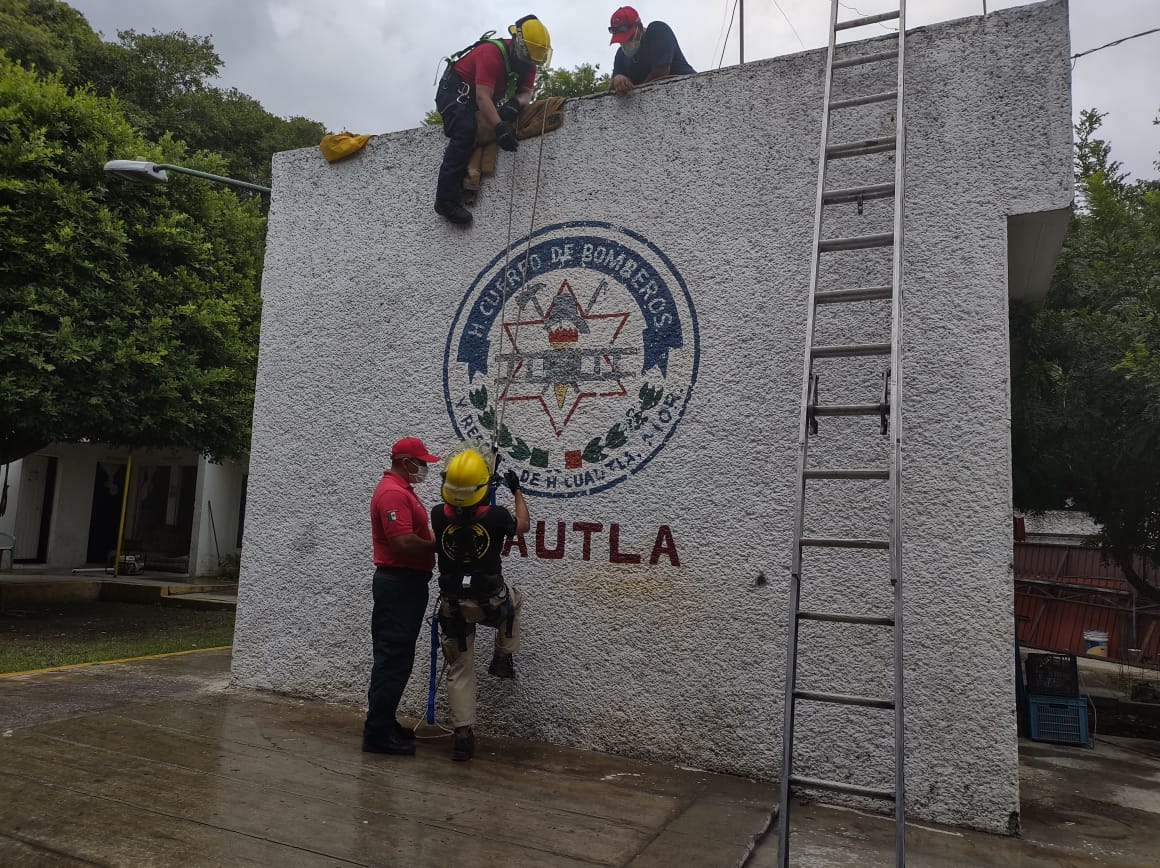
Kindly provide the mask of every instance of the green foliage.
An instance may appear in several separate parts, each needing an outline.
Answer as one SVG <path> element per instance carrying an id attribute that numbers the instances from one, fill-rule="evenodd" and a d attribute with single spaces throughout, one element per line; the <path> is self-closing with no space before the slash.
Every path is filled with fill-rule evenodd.
<path id="1" fill-rule="evenodd" d="M 210 184 L 184 181 L 152 189 L 105 180 L 103 162 L 127 155 L 183 164 L 219 174 L 227 169 L 221 157 L 191 152 L 168 136 L 153 146 L 131 128 L 117 102 L 84 88 L 69 90 L 59 74 L 41 77 L 0 55 L 0 246 L 5 252 L 0 278 L 0 462 L 17 458 L 51 441 L 96 440 L 130 446 L 187 446 L 220 458 L 240 456 L 248 447 L 260 306 L 258 288 L 265 229 L 259 201 Z"/>
<path id="2" fill-rule="evenodd" d="M 442 126 L 442 114 L 434 108 L 426 113 L 421 124 L 427 126 Z"/>
<path id="3" fill-rule="evenodd" d="M 1089 513 L 1100 527 L 1098 539 L 1106 555 L 1117 563 L 1138 590 L 1160 602 L 1160 591 L 1145 584 L 1135 569 L 1136 555 L 1160 564 L 1160 291 L 1160 182 L 1127 183 L 1106 142 L 1095 137 L 1102 115 L 1087 110 L 1076 128 L 1076 173 L 1082 207 L 1075 213 L 1056 271 L 1046 307 L 1041 311 L 1012 310 L 1012 335 L 1019 361 L 1012 400 L 1015 503 L 1026 509 L 1041 510 L 1070 505 Z"/>
<path id="4" fill-rule="evenodd" d="M 583 63 L 570 70 L 544 67 L 537 76 L 533 98 L 538 99 L 551 96 L 570 98 L 604 92 L 608 90 L 610 75 L 606 73 L 601 74 L 599 64 Z"/>
<path id="5" fill-rule="evenodd" d="M 266 111 L 256 100 L 234 89 L 222 89 L 212 85 L 223 64 L 208 37 L 190 36 L 183 32 L 141 34 L 133 30 L 119 31 L 117 43 L 105 43 L 93 32 L 81 14 L 58 0 L 0 0 L 0 47 L 12 58 L 43 73 L 60 72 L 62 82 L 71 88 L 90 85 L 98 95 L 116 95 L 131 125 L 148 139 L 159 140 L 168 134 L 184 142 L 191 150 L 215 151 L 225 158 L 222 174 L 269 185 L 271 155 L 276 151 L 317 145 L 326 131 L 321 124 L 302 117 L 279 118 Z"/>

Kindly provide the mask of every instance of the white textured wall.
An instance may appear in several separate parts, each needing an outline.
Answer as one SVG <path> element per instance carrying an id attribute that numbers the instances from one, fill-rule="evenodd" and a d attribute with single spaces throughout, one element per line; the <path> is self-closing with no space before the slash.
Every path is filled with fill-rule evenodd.
<path id="1" fill-rule="evenodd" d="M 240 503 L 245 468 L 232 462 L 216 463 L 201 457 L 199 461 L 197 500 L 194 513 L 190 565 L 190 574 L 196 576 L 218 575 L 221 559 L 238 552 L 236 544 Z"/>
<path id="2" fill-rule="evenodd" d="M 778 774 L 794 465 L 824 56 L 811 52 L 665 83 L 623 99 L 604 97 L 568 103 L 564 128 L 544 139 L 534 243 L 547 242 L 532 280 L 550 301 L 565 279 L 590 317 L 578 346 L 636 350 L 617 363 L 623 375 L 574 407 L 517 382 L 504 419 L 513 436 L 548 452 L 530 504 L 551 549 L 563 522 L 565 554 L 557 559 L 513 552 L 504 569 L 528 592 L 517 683 L 480 678 L 481 729 L 759 777 Z M 1066 207 L 1070 201 L 1070 109 L 1066 4 L 1054 1 L 912 32 L 909 47 L 905 388 L 905 544 L 908 803 L 915 816 L 1004 831 L 1019 806 L 1013 693 L 1007 306 L 1007 215 Z M 505 251 L 512 158 L 504 153 L 466 232 L 447 225 L 430 211 L 442 131 L 425 129 L 378 137 L 350 161 L 330 166 L 313 149 L 281 154 L 275 164 L 247 526 L 234 664 L 235 683 L 352 703 L 363 701 L 369 665 L 370 561 L 367 504 L 394 438 L 416 432 L 445 454 L 481 413 L 470 406 L 461 338 L 474 327 L 499 353 L 500 324 L 467 316 L 486 313 L 495 260 Z M 801 771 L 888 783 L 893 754 L 887 713 L 799 712 Z M 870 693 L 889 690 L 889 636 L 849 627 L 843 633 L 804 633 L 802 686 Z M 805 605 L 878 613 L 890 607 L 884 560 L 847 557 L 828 580 L 818 557 L 806 561 Z M 815 529 L 882 534 L 885 514 L 871 484 L 833 483 L 816 488 L 808 523 Z M 886 455 L 871 422 L 824 422 L 817 462 L 860 463 Z M 841 362 L 822 369 L 824 397 L 875 400 L 876 368 Z M 518 153 L 514 237 L 528 232 L 540 144 L 532 139 Z M 566 456 L 618 425 L 627 438 L 600 467 L 575 456 L 592 479 L 564 473 Z M 511 300 L 505 319 L 523 353 L 548 352 L 543 321 Z M 820 325 L 820 337 L 873 339 L 881 331 L 848 319 L 883 311 L 870 302 Z M 868 203 L 864 218 L 847 208 L 831 231 L 873 231 L 889 219 L 886 203 Z M 852 286 L 867 278 L 853 259 L 840 259 L 825 274 L 829 286 Z M 892 126 L 868 110 L 837 135 L 876 136 Z M 600 245 L 637 264 L 613 278 L 597 269 Z M 403 710 L 419 714 L 426 694 L 422 661 Z M 851 74 L 853 93 L 885 89 L 890 77 Z M 637 428 L 642 385 L 663 396 Z M 680 337 L 645 326 L 666 312 L 681 323 Z M 470 385 L 495 389 L 495 362 Z M 435 476 L 420 489 L 429 502 L 438 496 Z"/>

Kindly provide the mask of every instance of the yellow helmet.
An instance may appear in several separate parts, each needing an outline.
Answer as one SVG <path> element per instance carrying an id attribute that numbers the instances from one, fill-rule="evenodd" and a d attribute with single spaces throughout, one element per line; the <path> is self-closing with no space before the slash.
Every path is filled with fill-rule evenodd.
<path id="1" fill-rule="evenodd" d="M 513 47 L 517 58 L 525 63 L 529 62 L 541 66 L 548 66 L 552 52 L 549 31 L 537 17 L 529 15 L 522 18 L 509 28 L 509 33 L 513 38 Z"/>
<path id="2" fill-rule="evenodd" d="M 479 452 L 471 448 L 465 448 L 450 459 L 443 474 L 443 482 L 441 493 L 443 501 L 453 507 L 468 507 L 479 503 L 487 493 L 491 472 L 489 464 Z"/>

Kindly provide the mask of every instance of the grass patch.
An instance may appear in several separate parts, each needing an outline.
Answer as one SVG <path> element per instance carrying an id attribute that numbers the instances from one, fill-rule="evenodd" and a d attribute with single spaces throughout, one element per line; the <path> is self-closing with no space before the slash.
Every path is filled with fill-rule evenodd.
<path id="1" fill-rule="evenodd" d="M 72 604 L 28 604 L 5 608 L 0 613 L 0 674 L 52 667 L 198 649 L 232 644 L 235 615 L 234 609 L 207 610 L 150 604 L 93 602 Z"/>

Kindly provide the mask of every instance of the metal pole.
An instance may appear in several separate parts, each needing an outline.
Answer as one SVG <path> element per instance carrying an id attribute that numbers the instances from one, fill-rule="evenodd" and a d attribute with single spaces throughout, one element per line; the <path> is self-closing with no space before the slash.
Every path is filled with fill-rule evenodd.
<path id="1" fill-rule="evenodd" d="M 119 573 L 119 566 L 122 547 L 124 529 L 127 506 L 127 501 L 131 474 L 132 458 L 131 453 L 127 460 L 125 475 L 120 517 L 115 555 L 113 577 L 116 578 Z"/>
<path id="2" fill-rule="evenodd" d="M 243 181 L 170 164 L 155 164 L 158 169 L 169 170 L 211 181 L 267 194 L 272 193 L 271 188 Z"/>
<path id="3" fill-rule="evenodd" d="M 744 63 L 744 19 L 745 15 L 744 10 L 744 0 L 739 0 L 740 5 L 739 16 L 740 14 L 739 33 L 739 63 L 743 65 Z"/>

